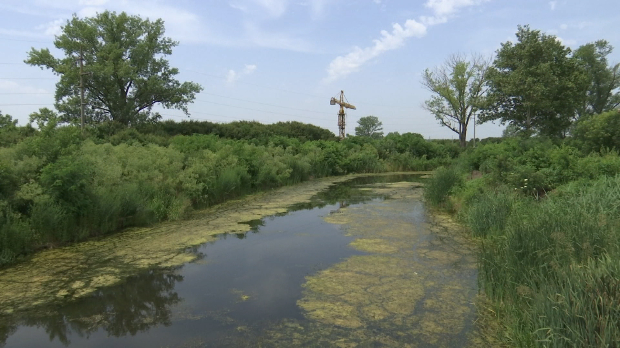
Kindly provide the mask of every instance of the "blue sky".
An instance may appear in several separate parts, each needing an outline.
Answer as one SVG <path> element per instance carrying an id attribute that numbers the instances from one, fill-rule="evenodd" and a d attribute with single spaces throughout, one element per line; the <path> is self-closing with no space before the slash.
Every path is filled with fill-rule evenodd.
<path id="1" fill-rule="evenodd" d="M 357 110 L 348 112 L 347 133 L 353 134 L 358 118 L 375 114 L 383 123 L 385 132 L 417 132 L 428 138 L 456 138 L 455 134 L 444 128 L 421 106 L 430 95 L 420 84 L 421 71 L 439 65 L 450 55 L 456 53 L 478 53 L 491 57 L 503 41 L 514 40 L 518 25 L 527 25 L 556 36 L 571 48 L 600 39 L 605 39 L 618 49 L 608 58 L 615 63 L 620 62 L 620 4 L 615 0 L 529 0 L 511 1 L 489 0 L 217 0 L 208 1 L 178 0 L 1 0 L 0 5 L 0 42 L 3 48 L 0 60 L 0 110 L 17 118 L 22 125 L 28 122 L 28 115 L 39 108 L 53 105 L 53 94 L 57 78 L 50 72 L 23 63 L 30 48 L 52 48 L 54 36 L 71 15 L 90 16 L 104 10 L 123 11 L 144 17 L 164 19 L 168 36 L 180 42 L 170 58 L 172 66 L 180 68 L 179 80 L 199 82 L 205 89 L 190 108 L 191 119 L 224 122 L 239 120 L 255 120 L 266 123 L 292 120 L 315 124 L 337 133 L 337 106 L 329 106 L 329 99 L 343 89 L 349 102 L 357 106 Z M 503 127 L 491 124 L 477 126 L 477 137 L 499 136 Z M 162 110 L 163 117 L 178 120 L 187 119 L 180 111 Z"/>

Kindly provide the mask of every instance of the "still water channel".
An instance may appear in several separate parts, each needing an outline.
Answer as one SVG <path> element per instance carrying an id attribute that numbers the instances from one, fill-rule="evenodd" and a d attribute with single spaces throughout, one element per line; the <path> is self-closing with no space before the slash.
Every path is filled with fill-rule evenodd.
<path id="1" fill-rule="evenodd" d="M 429 216 L 421 200 L 420 175 L 383 175 L 357 178 L 333 185 L 301 203 L 290 205 L 287 212 L 247 222 L 249 230 L 217 235 L 211 242 L 185 249 L 193 261 L 181 265 L 149 267 L 125 277 L 114 285 L 98 287 L 85 295 L 8 310 L 0 317 L 0 346 L 13 347 L 276 347 L 284 346 L 385 347 L 418 347 L 477 346 L 474 301 L 477 292 L 475 261 L 471 247 L 448 220 Z"/>

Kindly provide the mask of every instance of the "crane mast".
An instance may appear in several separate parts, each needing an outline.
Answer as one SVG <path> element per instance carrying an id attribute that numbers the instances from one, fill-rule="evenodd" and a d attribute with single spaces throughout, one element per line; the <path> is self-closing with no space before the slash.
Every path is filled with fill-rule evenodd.
<path id="1" fill-rule="evenodd" d="M 356 110 L 355 106 L 345 101 L 344 93 L 345 92 L 341 91 L 339 99 L 332 97 L 330 101 L 330 105 L 339 105 L 340 107 L 338 115 L 338 119 L 339 135 L 340 139 L 345 139 L 345 116 L 346 118 L 345 108 L 349 109 Z"/>

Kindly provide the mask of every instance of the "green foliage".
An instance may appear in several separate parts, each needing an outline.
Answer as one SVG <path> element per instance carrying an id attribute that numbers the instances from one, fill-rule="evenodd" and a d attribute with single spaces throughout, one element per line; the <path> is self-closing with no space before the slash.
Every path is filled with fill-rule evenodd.
<path id="1" fill-rule="evenodd" d="M 99 123 L 105 121 L 112 121 L 126 126 L 138 124 L 150 119 L 157 119 L 159 115 L 150 113 L 153 106 L 159 104 L 166 108 L 180 109 L 188 114 L 187 106 L 202 89 L 198 84 L 190 82 L 181 83 L 173 78 L 179 73 L 177 68 L 171 68 L 165 58 L 178 43 L 164 36 L 164 25 L 161 19 L 155 21 L 143 20 L 137 16 L 105 11 L 91 18 L 81 19 L 75 16 L 62 28 L 62 34 L 56 37 L 54 43 L 55 47 L 63 52 L 64 58 L 55 58 L 49 49 L 31 50 L 28 55 L 27 64 L 49 69 L 60 76 L 56 92 L 56 106 L 66 122 L 78 122 L 80 115 L 80 98 L 77 92 L 81 77 L 85 79 L 85 98 L 89 107 L 86 111 L 89 123 Z M 75 68 L 75 58 L 83 56 L 85 76 L 80 75 L 80 69 Z"/>
<path id="2" fill-rule="evenodd" d="M 606 347 L 620 340 L 620 330 L 616 324 L 620 318 L 618 273 L 620 266 L 617 261 L 620 252 L 618 226 L 619 207 L 616 203 L 620 198 L 620 175 L 612 178 L 605 177 L 587 185 L 569 185 L 540 203 L 513 204 L 504 228 L 500 225 L 480 223 L 476 218 L 481 218 L 479 211 L 494 206 L 489 202 L 500 199 L 489 196 L 469 209 L 471 225 L 479 235 L 487 236 L 481 252 L 480 278 L 487 295 L 498 301 L 515 304 L 507 307 L 511 318 L 508 335 L 518 345 L 534 345 L 543 347 L 584 346 Z"/>
<path id="3" fill-rule="evenodd" d="M 34 130 L 32 127 L 17 127 L 17 120 L 13 120 L 11 116 L 7 114 L 3 115 L 0 111 L 0 146 L 7 146 L 15 144 L 22 140 L 24 138 L 33 134 Z"/>
<path id="4" fill-rule="evenodd" d="M 379 138 L 383 137 L 383 133 L 382 122 L 379 121 L 378 117 L 374 116 L 367 116 L 361 117 L 358 121 L 358 125 L 355 129 L 356 136 L 359 136 L 375 138 Z"/>
<path id="5" fill-rule="evenodd" d="M 453 168 L 447 167 L 441 167 L 436 170 L 431 178 L 427 180 L 425 184 L 424 195 L 425 201 L 434 206 L 445 205 L 451 193 L 463 183 L 463 178 L 461 174 Z"/>
<path id="6" fill-rule="evenodd" d="M 152 123 L 146 123 L 139 125 L 138 130 L 143 134 L 152 134 L 158 136 L 193 135 L 196 134 L 209 134 L 216 135 L 223 138 L 251 141 L 257 145 L 266 145 L 270 142 L 277 141 L 286 146 L 290 145 L 284 138 L 289 140 L 294 139 L 301 142 L 320 140 L 336 140 L 335 135 L 330 131 L 311 124 L 306 124 L 299 122 L 292 121 L 286 122 L 280 122 L 273 124 L 264 124 L 254 121 L 237 121 L 229 123 L 214 123 L 206 121 L 190 121 L 176 122 L 169 120 L 167 121 Z M 281 138 L 276 140 L 276 136 Z"/>
<path id="7" fill-rule="evenodd" d="M 426 69 L 424 73 L 422 83 L 434 95 L 425 102 L 425 108 L 432 113 L 441 124 L 459 135 L 460 146 L 465 148 L 467 140 L 467 132 L 470 121 L 486 103 L 485 86 L 487 82 L 487 72 L 489 63 L 479 56 L 475 56 L 468 60 L 465 56 L 453 55 L 440 67 L 432 71 Z"/>
<path id="8" fill-rule="evenodd" d="M 559 347 L 571 346 L 610 347 L 620 340 L 620 330 L 616 324 L 620 318 L 619 277 L 620 265 L 617 261 L 620 256 L 620 207 L 617 203 L 620 199 L 620 156 L 614 151 L 595 152 L 585 155 L 585 150 L 570 146 L 581 142 L 571 140 L 563 143 L 542 138 L 524 138 L 516 137 L 497 142 L 489 141 L 465 152 L 458 161 L 458 167 L 465 171 L 479 170 L 485 173 L 483 177 L 468 181 L 450 193 L 454 196 L 443 199 L 459 209 L 459 217 L 480 240 L 479 265 L 479 281 L 486 295 L 492 300 L 505 328 L 501 336 L 508 344 L 516 346 Z"/>
<path id="9" fill-rule="evenodd" d="M 247 135 L 265 129 L 276 134 L 262 139 L 237 140 L 221 137 L 213 133 L 169 136 L 166 132 L 143 131 L 149 127 L 114 129 L 112 135 L 92 132 L 89 139 L 83 140 L 79 127 L 56 125 L 57 116 L 50 110 L 43 109 L 32 115 L 32 121 L 38 123 L 39 131 L 10 147 L 0 147 L 0 266 L 35 250 L 108 234 L 130 226 L 145 226 L 159 221 L 183 219 L 191 210 L 202 208 L 253 192 L 296 183 L 313 178 L 351 173 L 379 172 L 393 167 L 400 160 L 402 169 L 432 169 L 451 160 L 444 146 L 426 141 L 421 136 L 412 134 L 392 135 L 389 140 L 354 137 L 342 141 L 308 140 L 312 137 L 328 137 L 319 127 L 294 123 L 283 123 L 271 128 L 255 123 L 235 123 L 228 128 Z M 293 137 L 296 133 L 314 129 L 318 132 Z M 197 125 L 180 123 L 180 128 Z M 176 129 L 170 122 L 165 127 Z"/>
<path id="10" fill-rule="evenodd" d="M 607 56 L 612 53 L 613 48 L 606 40 L 599 40 L 593 43 L 589 43 L 580 47 L 575 51 L 574 56 L 582 64 L 587 76 L 588 82 L 585 101 L 577 110 L 580 116 L 603 113 L 615 109 L 620 103 L 620 63 L 613 66 L 608 66 Z"/>
<path id="11" fill-rule="evenodd" d="M 503 124 L 508 123 L 528 134 L 537 133 L 545 136 L 564 137 L 579 106 L 583 104 L 588 80 L 582 64 L 570 55 L 571 50 L 563 46 L 555 36 L 544 34 L 527 26 L 519 26 L 517 34 L 517 43 L 508 42 L 503 43 L 488 74 L 490 84 L 489 103 L 480 121 L 500 120 Z"/>
<path id="12" fill-rule="evenodd" d="M 487 191 L 471 193 L 468 194 L 476 196 L 470 196 L 465 199 L 466 202 L 464 215 L 466 223 L 471 230 L 472 234 L 477 237 L 487 237 L 493 235 L 501 235 L 504 231 L 509 216 L 516 201 L 516 197 L 506 189 L 500 189 L 496 191 Z"/>
<path id="13" fill-rule="evenodd" d="M 586 153 L 595 152 L 599 152 L 610 149 L 620 150 L 620 111 L 615 110 L 587 117 L 581 118 L 577 123 L 572 131 L 573 138 L 575 145 L 580 147 Z"/>

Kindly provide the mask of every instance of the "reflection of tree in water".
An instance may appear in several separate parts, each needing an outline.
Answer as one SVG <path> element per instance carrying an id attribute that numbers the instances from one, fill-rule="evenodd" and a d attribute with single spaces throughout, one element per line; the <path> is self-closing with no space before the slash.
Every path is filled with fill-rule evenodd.
<path id="1" fill-rule="evenodd" d="M 171 325 L 171 307 L 182 300 L 174 290 L 176 283 L 182 281 L 183 277 L 172 270 L 149 270 L 137 276 L 131 277 L 121 284 L 96 291 L 93 295 L 64 305 L 60 307 L 49 307 L 37 309 L 35 313 L 29 312 L 16 317 L 9 317 L 0 319 L 0 346 L 4 346 L 7 340 L 15 331 L 18 326 L 43 327 L 48 335 L 51 342 L 56 339 L 69 346 L 71 334 L 81 337 L 88 337 L 92 333 L 100 329 L 104 330 L 111 336 L 117 337 L 136 334 L 157 325 Z"/>
<path id="2" fill-rule="evenodd" d="M 349 206 L 366 202 L 376 198 L 386 198 L 383 196 L 371 193 L 373 192 L 360 189 L 360 186 L 365 185 L 381 183 L 389 183 L 399 181 L 420 181 L 420 174 L 397 174 L 395 175 L 389 175 L 360 177 L 339 183 L 319 192 L 308 202 L 294 204 L 289 207 L 287 212 L 278 213 L 266 218 L 240 222 L 250 226 L 250 230 L 242 233 L 235 233 L 234 236 L 239 239 L 245 239 L 248 233 L 259 233 L 261 227 L 265 226 L 267 219 L 272 219 L 276 217 L 284 216 L 292 212 L 317 208 L 322 208 L 328 205 L 332 205 L 339 204 L 339 208 L 344 208 Z M 228 234 L 223 234 L 219 237 L 224 240 L 230 235 Z"/>
<path id="3" fill-rule="evenodd" d="M 6 318 L 0 318 L 0 347 L 4 347 L 7 340 L 16 330 L 18 326 L 14 323 L 7 320 L 3 320 Z"/>

